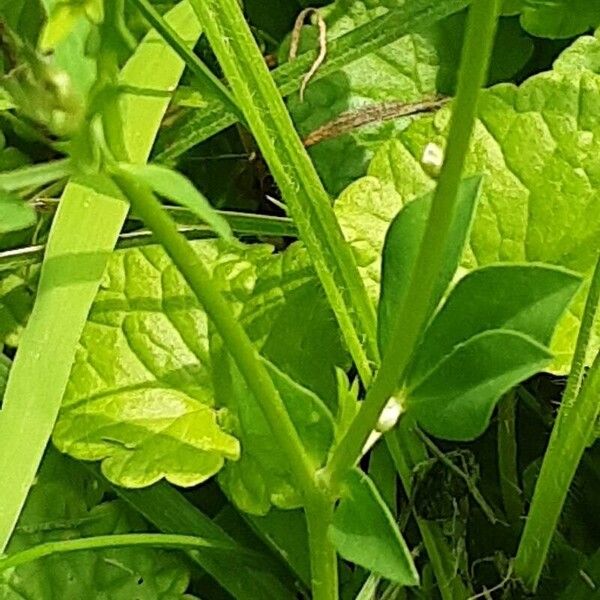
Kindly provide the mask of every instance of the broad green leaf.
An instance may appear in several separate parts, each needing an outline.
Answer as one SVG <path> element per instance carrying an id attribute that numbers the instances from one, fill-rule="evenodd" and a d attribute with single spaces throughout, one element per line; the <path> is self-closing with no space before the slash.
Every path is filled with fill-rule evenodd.
<path id="1" fill-rule="evenodd" d="M 600 4 L 594 0 L 504 0 L 509 2 L 504 11 L 513 14 L 521 13 L 521 25 L 526 31 L 535 36 L 550 38 L 569 38 L 585 32 L 600 24 Z"/>
<path id="2" fill-rule="evenodd" d="M 344 481 L 341 499 L 335 511 L 333 521 L 328 532 L 340 556 L 386 578 L 407 586 L 419 585 L 419 577 L 410 552 L 389 509 L 373 483 L 368 476 L 358 469 L 352 469 Z"/>
<path id="3" fill-rule="evenodd" d="M 313 392 L 323 400 L 332 412 L 337 408 L 338 389 L 337 378 L 334 366 L 346 369 L 350 366 L 349 358 L 324 292 L 315 276 L 306 252 L 301 244 L 293 244 L 275 260 L 268 261 L 261 265 L 258 279 L 252 294 L 244 303 L 242 318 L 255 343 L 260 347 L 262 355 L 288 374 L 296 381 Z"/>
<path id="4" fill-rule="evenodd" d="M 414 268 L 426 227 L 432 200 L 432 193 L 413 201 L 402 209 L 389 227 L 384 244 L 382 262 L 382 284 L 379 304 L 378 333 L 380 351 L 384 354 L 389 335 L 394 325 L 397 308 L 408 288 L 409 280 Z M 480 177 L 474 177 L 462 182 L 457 199 L 457 207 L 448 246 L 445 250 L 445 262 L 437 284 L 437 289 L 431 300 L 431 311 L 435 310 L 455 274 L 462 256 L 474 216 L 478 199 L 480 195 L 482 181 Z"/>
<path id="5" fill-rule="evenodd" d="M 488 330 L 503 329 L 521 332 L 546 347 L 550 343 L 556 324 L 569 305 L 581 285 L 581 278 L 565 269 L 531 264 L 515 265 L 492 265 L 478 269 L 468 274 L 458 282 L 429 326 L 410 370 L 413 380 L 420 379 L 456 347 L 476 335 Z"/>
<path id="6" fill-rule="evenodd" d="M 310 554 L 306 518 L 303 510 L 281 510 L 273 508 L 266 514 L 261 516 L 253 515 L 245 515 L 254 528 L 293 570 L 306 585 L 310 585 Z"/>
<path id="7" fill-rule="evenodd" d="M 502 395 L 515 385 L 543 369 L 552 359 L 551 353 L 543 346 L 524 334 L 508 330 L 490 330 L 476 335 L 457 347 L 420 381 L 408 381 L 406 393 L 406 411 L 416 417 L 419 423 L 428 433 L 444 439 L 460 441 L 472 440 L 482 434 L 486 428 L 495 405 Z"/>
<path id="8" fill-rule="evenodd" d="M 261 409 L 236 368 L 223 350 L 220 341 L 213 344 L 213 368 L 215 391 L 218 400 L 228 411 L 226 419 L 230 427 L 239 439 L 243 450 L 239 461 L 227 464 L 219 475 L 219 482 L 233 501 L 242 511 L 257 515 L 264 515 L 273 507 L 288 509 L 302 507 L 301 492 L 296 487 L 285 458 L 280 452 Z M 334 425 L 333 420 L 325 405 L 316 395 L 296 383 L 287 375 L 267 361 L 267 367 L 310 458 L 316 467 L 323 465 L 334 437 Z"/>
<path id="9" fill-rule="evenodd" d="M 26 203 L 18 197 L 4 192 L 0 192 L 0 235 L 10 232 L 29 228 L 36 224 L 36 213 L 32 206 Z"/>
<path id="10" fill-rule="evenodd" d="M 222 238 L 232 240 L 233 236 L 231 229 L 226 219 L 213 208 L 210 203 L 195 187 L 187 177 L 165 166 L 145 164 L 139 165 L 121 163 L 118 168 L 139 179 L 151 188 L 155 193 L 188 209 L 195 215 L 205 222 Z"/>
<path id="11" fill-rule="evenodd" d="M 207 317 L 176 268 L 159 246 L 117 251 L 110 260 L 81 339 L 53 439 L 59 449 L 81 459 L 102 461 L 102 472 L 114 483 L 132 487 L 146 486 L 163 477 L 180 485 L 194 485 L 215 474 L 223 465 L 225 458 L 236 459 L 239 453 L 238 440 L 223 431 L 213 391 Z M 316 390 L 329 389 L 335 376 L 333 366 L 346 360 L 337 329 L 325 302 L 319 299 L 313 272 L 298 254 L 297 245 L 280 255 L 272 255 L 270 247 L 262 245 L 243 247 L 212 240 L 194 242 L 195 249 L 210 268 L 246 329 L 259 348 L 265 347 L 274 334 L 271 327 L 281 319 L 286 323 L 291 309 L 299 320 L 295 330 L 318 331 L 322 337 L 297 338 L 305 342 L 294 351 L 284 346 L 279 356 L 276 348 L 270 348 L 269 356 L 282 368 L 305 361 L 303 368 L 296 368 L 308 382 L 314 372 Z M 338 347 L 325 344 L 325 352 L 321 344 L 324 339 L 337 339 Z"/>
<path id="12" fill-rule="evenodd" d="M 101 600 L 108 598 L 116 600 L 170 600 L 183 599 L 189 582 L 189 573 L 185 562 L 178 554 L 155 550 L 125 549 L 78 552 L 67 555 L 56 555 L 4 572 L 0 577 L 0 597 L 4 600 L 54 600 L 58 598 Z M 141 532 L 147 530 L 145 522 L 121 501 L 99 503 L 103 492 L 96 480 L 74 463 L 50 451 L 44 461 L 37 483 L 29 497 L 15 534 L 8 548 L 9 554 L 46 542 L 117 533 Z"/>
<path id="13" fill-rule="evenodd" d="M 296 93 L 288 98 L 288 107 L 301 134 L 306 137 L 320 127 L 347 113 L 348 121 L 371 108 L 370 124 L 355 127 L 351 132 L 334 136 L 311 147 L 309 151 L 329 192 L 337 195 L 349 184 L 365 173 L 373 154 L 384 141 L 396 135 L 409 125 L 412 117 L 388 118 L 381 117 L 395 103 L 400 106 L 433 99 L 437 94 L 451 94 L 454 88 L 465 25 L 465 12 L 449 16 L 432 26 L 421 26 L 417 32 L 407 35 L 308 85 L 303 100 Z M 338 0 L 321 10 L 326 23 L 329 42 L 403 4 L 396 0 L 377 2 L 361 0 Z M 514 75 L 531 55 L 532 43 L 524 37 L 518 24 L 503 22 L 499 28 L 497 49 L 492 64 L 492 82 Z M 302 50 L 318 48 L 317 27 L 304 28 L 302 35 Z M 290 44 L 284 44 L 280 52 L 280 59 L 286 60 Z M 416 7 L 428 4 L 417 0 L 410 3 Z"/>
<path id="14" fill-rule="evenodd" d="M 597 107 L 600 103 L 600 39 L 582 37 L 558 60 L 553 71 L 534 76 L 520 86 L 500 85 L 483 92 L 480 99 L 479 116 L 466 166 L 466 176 L 485 173 L 482 194 L 468 247 L 461 265 L 467 269 L 498 262 L 542 262 L 564 267 L 588 275 L 596 262 L 596 250 L 600 244 L 600 177 L 596 168 L 600 131 Z M 370 166 L 369 175 L 349 187 L 339 198 L 335 208 L 347 238 L 352 244 L 361 270 L 373 297 L 377 296 L 381 251 L 388 224 L 403 205 L 433 188 L 434 182 L 420 163 L 427 146 L 432 142 L 444 148 L 451 108 L 447 107 L 432 116 L 419 118 L 395 139 L 391 140 L 378 151 Z M 554 373 L 568 373 L 586 292 L 583 288 L 560 322 L 551 346 L 555 358 L 547 368 Z M 600 323 L 596 329 L 589 360 L 600 340 Z"/>

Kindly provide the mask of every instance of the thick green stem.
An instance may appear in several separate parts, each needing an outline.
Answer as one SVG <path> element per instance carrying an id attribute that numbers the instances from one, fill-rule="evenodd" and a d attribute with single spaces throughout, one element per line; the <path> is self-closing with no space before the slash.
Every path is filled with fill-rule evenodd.
<path id="1" fill-rule="evenodd" d="M 184 236 L 179 233 L 175 224 L 149 189 L 142 183 L 123 173 L 118 173 L 115 178 L 137 214 L 160 242 L 183 276 L 212 321 L 262 410 L 275 438 L 286 457 L 292 473 L 300 489 L 306 494 L 315 488 L 314 469 L 310 461 L 282 400 L 256 350 L 243 328 L 232 313 L 231 308 L 214 283 L 209 273 Z"/>
<path id="2" fill-rule="evenodd" d="M 232 544 L 221 544 L 202 538 L 184 535 L 139 533 L 135 534 L 108 535 L 57 541 L 40 544 L 0 559 L 0 573 L 10 568 L 14 568 L 53 554 L 127 547 L 149 547 L 183 549 L 191 549 L 209 551 L 245 553 L 254 558 L 257 565 L 261 555 L 255 556 L 249 551 Z"/>
<path id="3" fill-rule="evenodd" d="M 311 568 L 312 592 L 312 600 L 338 600 L 338 571 L 336 550 L 329 538 L 328 531 L 333 518 L 334 506 L 333 500 L 326 495 L 320 494 L 307 503 L 305 510 L 308 526 Z"/>
<path id="4" fill-rule="evenodd" d="M 591 437 L 600 409 L 598 398 L 600 394 L 600 352 L 596 358 L 583 384 L 585 362 L 600 301 L 600 258 L 593 275 L 567 386 L 537 481 L 531 506 L 515 560 L 514 572 L 528 588 L 534 590 L 537 586 L 564 503 L 577 468 Z"/>
<path id="5" fill-rule="evenodd" d="M 497 0 L 475 0 L 470 12 L 459 77 L 457 97 L 455 102 L 449 136 L 446 157 L 435 192 L 425 233 L 407 291 L 399 305 L 386 356 L 358 414 L 334 453 L 326 471 L 333 482 L 339 481 L 345 472 L 355 464 L 368 437 L 375 427 L 381 412 L 390 398 L 401 385 L 402 378 L 433 308 L 431 302 L 444 259 L 464 163 L 475 121 L 479 91 L 484 84 L 491 54 L 497 20 Z"/>
<path id="6" fill-rule="evenodd" d="M 350 352 L 364 381 L 370 381 L 372 363 L 377 361 L 378 355 L 375 331 L 375 312 L 359 274 L 352 250 L 346 242 L 333 211 L 330 200 L 306 152 L 244 17 L 237 0 L 189 0 L 200 20 L 240 107 L 263 155 L 281 191 L 318 275 Z"/>

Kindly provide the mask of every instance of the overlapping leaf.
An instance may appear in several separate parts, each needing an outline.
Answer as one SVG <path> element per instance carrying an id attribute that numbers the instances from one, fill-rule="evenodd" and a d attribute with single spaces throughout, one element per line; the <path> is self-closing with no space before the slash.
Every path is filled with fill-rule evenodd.
<path id="1" fill-rule="evenodd" d="M 585 32 L 591 28 L 600 24 L 600 4 L 592 0 L 504 0 L 503 12 L 510 15 L 517 14 L 521 15 L 520 21 L 524 29 L 535 36 L 551 38 L 569 38 Z"/>
<path id="2" fill-rule="evenodd" d="M 600 40 L 584 36 L 557 61 L 553 71 L 535 76 L 520 86 L 499 85 L 482 94 L 478 120 L 466 166 L 466 175 L 486 173 L 482 196 L 468 248 L 463 258 L 463 267 L 468 269 L 501 261 L 516 262 L 546 262 L 588 274 L 595 263 L 595 254 L 600 243 L 600 174 L 597 163 L 600 122 L 597 108 L 600 103 L 599 50 Z M 420 118 L 399 136 L 380 149 L 371 164 L 368 176 L 351 185 L 339 198 L 336 209 L 348 240 L 352 243 L 362 272 L 374 297 L 378 294 L 381 248 L 388 225 L 401 206 L 432 188 L 434 183 L 420 162 L 427 144 L 435 143 L 443 147 L 449 121 L 450 107 L 434 115 Z M 556 357 L 548 369 L 561 374 L 569 369 L 585 293 L 583 289 L 566 315 L 562 319 L 550 347 Z M 600 329 L 596 329 L 592 352 L 600 340 Z"/>
<path id="3" fill-rule="evenodd" d="M 68 600 L 83 598 L 91 600 L 110 598 L 116 600 L 172 600 L 183 599 L 189 582 L 189 573 L 184 560 L 174 553 L 140 548 L 134 549 L 100 550 L 50 556 L 5 572 L 0 576 L 0 597 L 4 600 L 54 600 L 59 597 Z M 17 531 L 8 548 L 9 554 L 49 541 L 146 530 L 146 523 L 121 501 L 99 503 L 103 494 L 96 481 L 77 465 L 51 451 L 45 459 L 37 483 L 33 488 L 18 524 Z"/>
<path id="4" fill-rule="evenodd" d="M 80 459 L 101 460 L 104 474 L 117 484 L 141 488 L 163 477 L 180 485 L 194 485 L 219 472 L 226 459 L 236 460 L 240 454 L 238 439 L 223 430 L 213 393 L 206 315 L 172 263 L 159 246 L 117 252 L 111 260 L 82 337 L 53 439 L 58 448 Z M 302 249 L 296 246 L 281 255 L 272 255 L 270 246 L 231 247 L 220 241 L 195 242 L 195 249 L 209 266 L 250 335 L 283 370 L 295 364 L 292 375 L 309 383 L 318 393 L 335 389 L 334 365 L 346 362 L 335 324 Z M 287 335 L 298 340 L 299 346 L 273 343 Z M 292 312 L 297 322 L 283 331 L 276 324 L 291 324 Z"/>
<path id="5" fill-rule="evenodd" d="M 257 515 L 265 515 L 272 506 L 287 509 L 302 507 L 301 490 L 297 489 L 285 457 L 281 452 L 257 401 L 247 387 L 240 374 L 222 349 L 214 355 L 215 361 L 213 365 L 215 391 L 228 410 L 228 419 L 231 428 L 239 438 L 243 449 L 241 459 L 235 463 L 228 463 L 219 475 L 219 482 L 240 509 L 246 512 Z M 270 374 L 311 461 L 315 468 L 323 465 L 334 437 L 333 419 L 322 401 L 314 394 L 298 384 L 271 364 L 266 362 Z"/>

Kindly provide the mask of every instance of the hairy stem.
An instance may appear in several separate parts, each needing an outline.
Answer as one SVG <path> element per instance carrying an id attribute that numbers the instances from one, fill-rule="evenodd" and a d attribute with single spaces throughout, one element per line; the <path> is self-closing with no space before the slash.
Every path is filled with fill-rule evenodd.
<path id="1" fill-rule="evenodd" d="M 600 258 L 593 274 L 567 386 L 542 464 L 530 509 L 514 563 L 514 572 L 528 588 L 534 590 L 537 586 L 568 491 L 585 450 L 590 441 L 600 409 L 598 398 L 600 391 L 600 352 L 596 358 L 583 384 L 586 357 L 600 302 Z"/>
<path id="2" fill-rule="evenodd" d="M 372 364 L 379 360 L 375 331 L 375 311 L 360 277 L 352 250 L 345 240 L 332 208 L 330 200 L 305 150 L 243 15 L 237 0 L 190 0 L 205 30 L 206 34 L 227 78 L 254 137 L 284 197 L 338 322 L 349 350 L 364 381 L 370 381 Z"/>
<path id="3" fill-rule="evenodd" d="M 446 157 L 435 192 L 424 236 L 406 294 L 400 303 L 385 357 L 374 381 L 368 392 L 359 412 L 335 451 L 327 468 L 327 474 L 334 484 L 358 460 L 362 449 L 388 400 L 401 385 L 402 378 L 432 310 L 431 301 L 444 259 L 465 158 L 474 126 L 480 88 L 484 84 L 492 49 L 497 20 L 497 0 L 475 0 L 470 11 L 459 77 L 457 97 L 454 107 L 450 129 Z"/>

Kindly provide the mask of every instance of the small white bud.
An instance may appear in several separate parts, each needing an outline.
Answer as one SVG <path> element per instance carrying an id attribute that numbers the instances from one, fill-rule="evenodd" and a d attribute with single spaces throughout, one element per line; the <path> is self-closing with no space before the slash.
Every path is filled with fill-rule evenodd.
<path id="1" fill-rule="evenodd" d="M 376 428 L 376 430 L 382 433 L 385 433 L 393 428 L 397 423 L 399 418 L 404 411 L 403 403 L 401 399 L 394 396 L 392 396 L 388 402 L 379 418 Z"/>
<path id="2" fill-rule="evenodd" d="M 444 161 L 444 150 L 437 144 L 430 141 L 425 147 L 420 161 L 423 168 L 430 176 L 435 177 L 439 176 L 440 171 Z"/>

